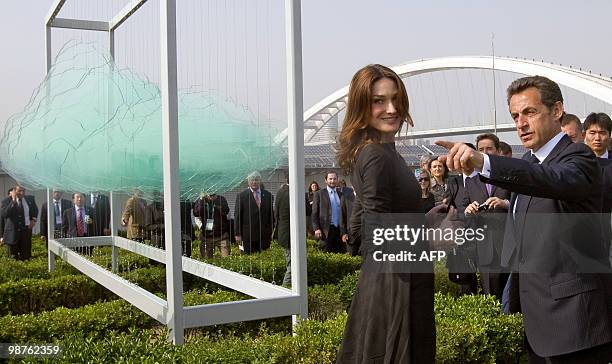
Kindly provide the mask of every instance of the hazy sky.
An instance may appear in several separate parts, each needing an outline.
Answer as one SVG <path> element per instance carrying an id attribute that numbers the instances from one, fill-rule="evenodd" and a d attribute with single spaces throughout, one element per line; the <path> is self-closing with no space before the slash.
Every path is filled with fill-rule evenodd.
<path id="1" fill-rule="evenodd" d="M 373 62 L 392 65 L 423 58 L 457 55 L 487 55 L 491 53 L 491 34 L 495 33 L 495 51 L 497 55 L 533 58 L 579 67 L 610 76 L 612 72 L 612 58 L 610 16 L 612 12 L 612 0 L 562 1 L 523 1 L 467 1 L 449 0 L 445 1 L 303 0 L 302 7 L 304 85 L 304 102 L 306 108 L 347 84 L 355 71 L 362 66 Z M 32 91 L 44 78 L 44 33 L 43 20 L 53 0 L 3 0 L 0 27 L 2 54 L 0 58 L 0 121 L 21 110 L 28 100 Z M 81 7 L 104 8 L 103 0 L 76 0 Z M 282 8 L 282 1 L 270 1 L 271 7 Z M 229 1 L 230 7 L 240 6 L 242 0 Z M 107 0 L 118 4 L 120 0 Z"/>

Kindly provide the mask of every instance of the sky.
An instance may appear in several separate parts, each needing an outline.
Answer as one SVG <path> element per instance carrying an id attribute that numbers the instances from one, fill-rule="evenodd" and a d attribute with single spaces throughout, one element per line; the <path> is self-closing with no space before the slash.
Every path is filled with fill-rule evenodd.
<path id="1" fill-rule="evenodd" d="M 609 18 L 612 13 L 612 1 L 602 0 L 569 1 L 565 0 L 523 1 L 477 1 L 439 0 L 425 1 L 303 0 L 302 5 L 302 18 L 304 103 L 305 109 L 347 84 L 356 70 L 369 63 L 380 63 L 390 66 L 424 58 L 463 55 L 491 55 L 493 33 L 496 55 L 533 58 L 577 67 L 612 76 L 612 49 L 610 45 L 612 29 L 609 25 Z M 0 20 L 0 34 L 3 53 L 0 59 L 0 123 L 23 108 L 35 87 L 43 80 L 45 70 L 44 57 L 44 19 L 53 0 L 4 0 Z M 241 25 L 242 16 L 253 22 L 252 10 L 243 7 L 253 6 L 253 0 L 229 0 L 221 5 L 221 1 L 194 2 L 191 9 L 213 9 L 235 15 L 234 25 L 218 21 L 214 16 L 200 22 L 209 24 L 216 19 L 217 35 Z M 73 0 L 74 13 L 91 14 L 110 11 L 114 8 L 121 8 L 122 0 L 108 0 L 112 6 L 99 0 Z M 281 19 L 273 21 L 260 15 L 259 24 L 271 23 L 266 30 L 271 33 L 266 39 L 254 38 L 260 49 L 267 38 L 274 43 L 269 49 L 276 50 L 283 47 Z M 272 0 L 265 3 L 271 17 L 282 13 L 282 0 Z M 155 22 L 142 19 L 141 29 L 150 29 L 150 41 L 155 43 Z M 57 44 L 71 37 L 61 30 L 54 39 Z M 281 82 L 285 79 L 272 72 L 274 76 L 267 76 Z M 132 37 L 133 44 L 143 43 L 136 35 Z M 190 19 L 186 13 L 184 21 L 198 22 L 197 18 Z M 268 68 L 275 67 L 276 63 L 268 61 Z M 66 15 L 70 8 L 66 5 Z"/>

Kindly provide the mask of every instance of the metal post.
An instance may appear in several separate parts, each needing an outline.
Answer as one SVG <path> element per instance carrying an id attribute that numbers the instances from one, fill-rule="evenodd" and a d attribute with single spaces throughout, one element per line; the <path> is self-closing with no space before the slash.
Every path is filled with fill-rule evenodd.
<path id="1" fill-rule="evenodd" d="M 48 228 L 47 231 L 48 260 L 48 267 L 49 273 L 55 269 L 55 254 L 50 250 L 49 245 L 50 247 L 49 240 L 55 238 L 55 221 L 52 221 L 51 206 L 51 194 L 49 188 L 47 188 L 47 221 L 41 221 L 41 224 L 46 223 Z M 45 74 L 47 75 L 51 68 L 51 27 L 45 24 Z M 46 86 L 46 91 L 47 101 L 50 93 L 49 84 L 47 82 Z"/>
<path id="2" fill-rule="evenodd" d="M 292 316 L 294 325 L 301 319 L 306 319 L 308 314 L 307 295 L 307 269 L 306 232 L 304 223 L 305 219 L 305 203 L 302 190 L 305 183 L 304 161 L 302 157 L 304 153 L 302 61 L 301 36 L 301 0 L 285 0 L 285 13 L 286 47 L 287 52 L 286 61 L 287 74 L 288 138 L 289 149 L 288 154 L 290 185 L 290 216 L 293 223 L 290 228 L 291 242 L 292 293 L 301 297 L 300 314 Z"/>
<path id="3" fill-rule="evenodd" d="M 55 262 L 56 255 L 51 251 L 50 247 L 49 240 L 55 239 L 55 223 L 52 212 L 51 206 L 53 206 L 52 201 L 51 194 L 51 190 L 47 187 L 47 221 L 41 221 L 41 224 L 47 224 L 47 235 L 48 257 L 48 271 L 51 272 L 55 269 L 55 265 L 56 261 Z"/>
<path id="4" fill-rule="evenodd" d="M 51 28 L 49 25 L 45 25 L 45 73 L 46 75 L 49 71 L 51 67 L 51 46 L 52 48 L 51 41 Z"/>
<path id="5" fill-rule="evenodd" d="M 111 237 L 117 236 L 117 225 L 115 220 L 114 207 L 115 200 L 113 191 L 110 191 L 110 222 Z M 115 273 L 118 271 L 118 252 L 119 248 L 116 247 L 113 238 L 112 244 L 111 267 L 111 271 Z"/>
<path id="6" fill-rule="evenodd" d="M 107 94 L 108 98 L 108 106 L 109 116 L 111 115 L 113 110 L 112 105 L 112 88 L 114 84 L 112 81 L 113 79 L 113 71 L 115 51 L 115 47 L 114 30 L 110 29 L 109 32 L 109 49 L 110 59 L 109 68 L 110 82 L 108 82 L 108 90 Z M 115 205 L 114 195 L 113 191 L 110 191 L 110 223 L 111 237 L 117 236 L 117 225 L 115 217 L 114 203 Z M 118 249 L 115 245 L 113 240 L 111 259 L 111 269 L 115 274 L 118 270 Z"/>
<path id="7" fill-rule="evenodd" d="M 166 263 L 167 299 L 167 323 L 169 330 L 169 339 L 175 344 L 182 344 L 184 340 L 182 257 L 179 205 L 178 145 L 177 66 L 176 31 L 176 0 L 162 0 L 160 2 L 161 74 L 162 118 L 163 136 L 163 170 L 165 218 Z"/>

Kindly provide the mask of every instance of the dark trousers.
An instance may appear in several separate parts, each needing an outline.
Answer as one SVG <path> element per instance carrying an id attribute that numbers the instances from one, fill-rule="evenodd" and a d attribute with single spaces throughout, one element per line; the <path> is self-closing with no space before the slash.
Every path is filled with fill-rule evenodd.
<path id="1" fill-rule="evenodd" d="M 485 271 L 484 268 L 481 272 L 481 281 L 484 294 L 496 296 L 497 298 L 501 300 L 504 288 L 507 282 L 510 273 L 501 273 L 493 271 Z"/>
<path id="2" fill-rule="evenodd" d="M 246 241 L 242 240 L 239 245 L 241 247 L 240 251 L 242 255 L 250 254 L 263 251 L 264 250 L 266 250 L 270 248 L 270 241 L 265 241 L 261 242 L 257 241 Z"/>
<path id="3" fill-rule="evenodd" d="M 31 258 L 32 246 L 32 231 L 27 228 L 24 230 L 16 233 L 16 239 L 14 244 L 6 244 L 9 256 L 15 259 L 20 260 L 27 260 Z"/>
<path id="4" fill-rule="evenodd" d="M 346 249 L 341 241 L 341 235 L 339 227 L 330 224 L 329 230 L 327 236 L 323 239 L 319 241 L 319 246 L 322 250 L 326 252 L 337 253 L 345 253 Z"/>
<path id="5" fill-rule="evenodd" d="M 478 291 L 478 279 L 476 273 L 459 273 L 464 276 L 462 277 L 459 292 L 460 290 L 460 295 L 465 295 L 476 294 Z M 453 273 L 448 273 L 451 274 Z"/>
<path id="6" fill-rule="evenodd" d="M 525 344 L 528 354 L 528 362 L 531 364 L 571 364 L 578 363 L 601 364 L 607 364 L 611 362 L 612 358 L 612 342 L 594 347 L 567 354 L 543 358 L 537 355 L 532 349 L 526 337 L 525 339 Z"/>

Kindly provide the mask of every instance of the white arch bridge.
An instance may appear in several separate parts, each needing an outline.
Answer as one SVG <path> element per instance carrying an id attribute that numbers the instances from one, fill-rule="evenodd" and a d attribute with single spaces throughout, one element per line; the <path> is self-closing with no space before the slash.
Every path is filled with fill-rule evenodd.
<path id="1" fill-rule="evenodd" d="M 594 74 L 581 69 L 533 60 L 504 57 L 478 56 L 457 56 L 418 60 L 395 66 L 391 68 L 403 79 L 422 74 L 451 70 L 480 69 L 512 72 L 527 75 L 539 75 L 547 77 L 559 84 L 589 95 L 606 103 L 612 104 L 612 78 Z M 304 112 L 304 144 L 314 144 L 314 139 L 321 130 L 335 117 L 346 108 L 348 85 L 328 96 Z M 495 126 L 492 124 L 488 125 L 467 126 L 452 128 L 411 131 L 401 138 L 414 139 L 454 135 L 475 134 L 494 130 Z M 515 126 L 511 123 L 497 124 L 496 128 L 498 132 L 514 130 Z M 287 130 L 283 130 L 277 138 L 276 142 L 283 142 L 287 136 Z"/>

